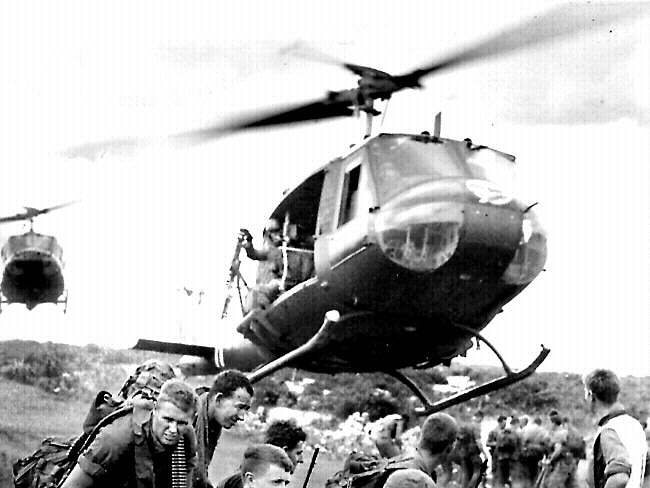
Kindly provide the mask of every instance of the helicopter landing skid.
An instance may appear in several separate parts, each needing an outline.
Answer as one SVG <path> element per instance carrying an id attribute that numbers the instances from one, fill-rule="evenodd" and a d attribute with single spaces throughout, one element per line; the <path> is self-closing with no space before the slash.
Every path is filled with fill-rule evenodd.
<path id="1" fill-rule="evenodd" d="M 551 351 L 542 345 L 542 349 L 533 362 L 523 370 L 514 372 L 507 366 L 499 354 L 499 357 L 504 366 L 505 375 L 472 388 L 453 395 L 445 399 L 432 403 L 424 394 L 420 388 L 409 378 L 402 373 L 396 370 L 386 371 L 386 373 L 394 377 L 400 381 L 413 391 L 418 398 L 423 403 L 423 407 L 416 409 L 416 413 L 421 416 L 429 415 L 485 394 L 504 388 L 524 379 L 531 375 L 546 358 Z"/>
<path id="2" fill-rule="evenodd" d="M 326 313 L 324 321 L 317 333 L 309 339 L 306 343 L 274 360 L 262 366 L 256 370 L 248 374 L 249 380 L 253 383 L 257 382 L 289 364 L 304 355 L 318 351 L 330 343 L 330 336 L 334 327 L 341 317 L 337 311 L 333 310 Z"/>

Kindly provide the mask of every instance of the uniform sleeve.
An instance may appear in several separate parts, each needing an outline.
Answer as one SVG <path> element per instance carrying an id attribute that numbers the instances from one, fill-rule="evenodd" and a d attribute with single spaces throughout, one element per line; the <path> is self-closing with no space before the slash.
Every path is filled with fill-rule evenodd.
<path id="1" fill-rule="evenodd" d="M 601 431 L 600 438 L 600 443 L 605 463 L 605 478 L 618 473 L 625 473 L 629 475 L 631 472 L 631 465 L 629 455 L 625 447 L 614 430 L 606 428 Z"/>
<path id="2" fill-rule="evenodd" d="M 118 420 L 102 429 L 90 446 L 79 458 L 78 464 L 81 469 L 95 480 L 101 479 L 109 472 L 113 469 L 119 466 L 124 455 L 129 449 L 131 441 L 130 430 L 130 423 L 121 421 L 124 419 L 118 419 Z"/>

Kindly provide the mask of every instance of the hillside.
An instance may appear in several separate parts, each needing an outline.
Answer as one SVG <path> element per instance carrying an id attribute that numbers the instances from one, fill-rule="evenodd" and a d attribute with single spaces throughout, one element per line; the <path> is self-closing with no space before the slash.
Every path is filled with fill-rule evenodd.
<path id="1" fill-rule="evenodd" d="M 114 350 L 93 345 L 83 347 L 60 344 L 13 340 L 0 342 L 0 377 L 35 386 L 55 395 L 68 395 L 88 399 L 101 389 L 116 391 L 139 363 L 154 357 L 176 364 L 180 356 L 130 350 Z M 285 369 L 256 384 L 256 403 L 269 406 L 278 405 L 329 413 L 343 420 L 356 411 L 368 411 L 371 420 L 396 410 L 408 412 L 419 406 L 411 391 L 394 378 L 381 373 L 365 374 L 318 374 L 290 369 Z M 582 378 L 574 373 L 535 373 L 531 377 L 508 388 L 478 398 L 452 409 L 452 413 L 464 417 L 471 411 L 481 408 L 487 416 L 523 414 L 544 416 L 552 409 L 556 409 L 580 423 L 586 420 L 587 412 L 583 399 Z M 500 367 L 468 366 L 452 363 L 451 367 L 437 367 L 424 370 L 405 371 L 434 401 L 447 395 L 440 390 L 453 391 L 451 379 L 479 384 L 502 375 Z M 632 414 L 646 419 L 650 406 L 650 378 L 623 377 L 622 399 Z M 193 384 L 207 384 L 211 379 L 198 377 L 191 380 Z"/>

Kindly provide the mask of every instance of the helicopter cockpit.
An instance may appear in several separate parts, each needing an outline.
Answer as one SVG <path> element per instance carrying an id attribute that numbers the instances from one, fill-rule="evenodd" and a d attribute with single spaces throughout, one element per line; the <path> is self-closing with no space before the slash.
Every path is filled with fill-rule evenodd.
<path id="1" fill-rule="evenodd" d="M 375 179 L 378 203 L 381 205 L 409 188 L 429 181 L 450 178 L 474 179 L 492 182 L 505 191 L 511 190 L 514 177 L 514 158 L 484 146 L 473 146 L 470 140 L 462 141 L 436 140 L 426 136 L 388 135 L 384 134 L 372 140 L 368 145 L 369 160 Z"/>

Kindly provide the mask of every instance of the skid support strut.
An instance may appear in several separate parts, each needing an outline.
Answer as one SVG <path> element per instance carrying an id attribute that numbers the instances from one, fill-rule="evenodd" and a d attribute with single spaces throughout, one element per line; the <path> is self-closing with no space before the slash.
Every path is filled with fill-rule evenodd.
<path id="1" fill-rule="evenodd" d="M 325 319 L 319 331 L 304 344 L 288 353 L 268 363 L 247 375 L 252 384 L 257 382 L 289 364 L 305 354 L 312 353 L 328 345 L 332 330 L 340 318 L 338 311 L 331 310 L 325 314 Z"/>
<path id="2" fill-rule="evenodd" d="M 501 363 L 505 373 L 505 375 L 454 395 L 434 403 L 431 402 L 417 385 L 409 378 L 397 370 L 387 371 L 385 372 L 394 377 L 400 381 L 413 391 L 423 404 L 422 408 L 416 410 L 418 415 L 429 415 L 485 394 L 504 388 L 524 379 L 531 375 L 547 357 L 550 352 L 550 350 L 542 345 L 542 349 L 534 361 L 523 370 L 515 372 L 511 369 L 493 345 L 478 332 L 468 327 L 461 325 L 455 325 L 455 327 L 472 334 L 488 346 L 495 354 Z"/>

